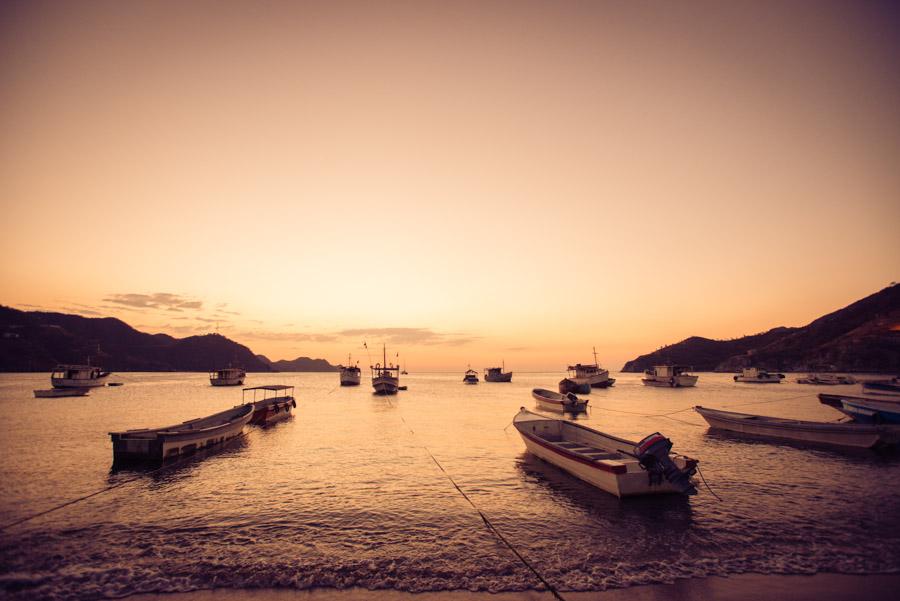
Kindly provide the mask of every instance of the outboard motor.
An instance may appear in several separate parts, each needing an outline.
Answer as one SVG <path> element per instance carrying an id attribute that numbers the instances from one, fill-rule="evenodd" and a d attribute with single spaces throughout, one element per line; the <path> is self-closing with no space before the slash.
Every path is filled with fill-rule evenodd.
<path id="1" fill-rule="evenodd" d="M 634 448 L 634 454 L 637 458 L 642 468 L 648 471 L 651 483 L 660 484 L 664 478 L 685 494 L 691 494 L 696 493 L 696 489 L 690 481 L 690 477 L 694 472 L 696 468 L 692 467 L 681 471 L 670 458 L 669 454 L 673 443 L 658 432 L 643 438 Z"/>

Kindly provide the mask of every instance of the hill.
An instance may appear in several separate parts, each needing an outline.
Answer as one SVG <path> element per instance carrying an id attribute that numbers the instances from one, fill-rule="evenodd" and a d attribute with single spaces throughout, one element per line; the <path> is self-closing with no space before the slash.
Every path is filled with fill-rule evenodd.
<path id="1" fill-rule="evenodd" d="M 276 371 L 283 372 L 332 372 L 339 371 L 339 367 L 331 365 L 329 362 L 323 359 L 314 359 L 307 357 L 299 357 L 293 360 L 280 360 L 270 363 L 271 367 Z"/>
<path id="2" fill-rule="evenodd" d="M 269 364 L 258 359 L 247 347 L 218 334 L 209 334 L 178 339 L 164 334 L 149 334 L 141 332 L 116 318 L 87 318 L 81 316 L 47 312 L 25 312 L 0 305 L 0 371 L 8 372 L 27 371 L 50 371 L 57 363 L 83 363 L 87 361 L 113 371 L 205 371 L 229 365 L 244 367 L 247 371 L 266 372 L 271 371 Z"/>
<path id="3" fill-rule="evenodd" d="M 778 327 L 763 333 L 731 340 L 713 340 L 695 336 L 644 355 L 626 363 L 622 370 L 626 372 L 639 372 L 655 365 L 673 363 L 689 365 L 699 371 L 737 371 L 746 366 L 754 366 L 783 371 L 826 371 L 894 373 L 900 372 L 900 285 L 895 284 L 844 308 L 824 316 L 800 328 Z"/>

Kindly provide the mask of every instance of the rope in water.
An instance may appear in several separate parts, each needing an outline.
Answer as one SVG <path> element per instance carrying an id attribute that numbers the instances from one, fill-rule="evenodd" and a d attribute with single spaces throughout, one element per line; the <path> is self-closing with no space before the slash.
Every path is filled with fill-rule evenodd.
<path id="1" fill-rule="evenodd" d="M 421 448 L 425 450 L 432 460 L 454 487 L 479 515 L 488 530 L 502 542 L 519 560 L 525 567 L 529 569 L 554 597 L 560 601 L 566 601 L 559 591 L 548 581 L 544 578 L 538 570 L 516 549 L 466 493 L 462 489 L 437 459 L 427 446 L 422 443 Z M 414 431 L 400 412 L 398 407 L 398 415 L 413 437 L 417 437 Z M 388 400 L 389 404 L 393 407 L 395 406 Z"/>

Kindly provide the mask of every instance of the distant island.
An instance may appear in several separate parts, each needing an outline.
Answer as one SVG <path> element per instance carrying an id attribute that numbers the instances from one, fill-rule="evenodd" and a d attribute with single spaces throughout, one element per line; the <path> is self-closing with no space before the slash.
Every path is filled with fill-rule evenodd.
<path id="1" fill-rule="evenodd" d="M 622 372 L 641 372 L 654 365 L 673 364 L 688 365 L 698 371 L 735 372 L 744 367 L 753 366 L 774 370 L 794 372 L 851 372 L 900 373 L 900 284 L 892 285 L 844 308 L 824 316 L 803 327 L 777 327 L 763 333 L 730 340 L 716 340 L 695 336 L 644 355 L 626 363 Z"/>
<path id="2" fill-rule="evenodd" d="M 247 347 L 218 334 L 177 338 L 164 334 L 149 334 L 138 331 L 119 319 L 111 318 L 92 318 L 52 312 L 22 311 L 0 305 L 0 372 L 33 372 L 48 371 L 60 363 L 84 363 L 89 357 L 92 363 L 113 371 L 206 371 L 228 366 L 240 367 L 250 372 L 293 371 L 338 371 L 325 360 L 300 357 L 292 361 L 270 361 L 264 356 L 255 354 Z"/>

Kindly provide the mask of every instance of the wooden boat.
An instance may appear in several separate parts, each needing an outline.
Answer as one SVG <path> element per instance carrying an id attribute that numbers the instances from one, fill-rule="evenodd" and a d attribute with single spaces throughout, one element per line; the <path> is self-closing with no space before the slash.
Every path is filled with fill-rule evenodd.
<path id="1" fill-rule="evenodd" d="M 785 376 L 780 373 L 770 373 L 764 370 L 754 367 L 750 367 L 746 368 L 742 368 L 742 374 L 734 376 L 734 382 L 757 383 L 780 383 Z"/>
<path id="2" fill-rule="evenodd" d="M 290 417 L 292 409 L 296 407 L 296 402 L 294 398 L 294 387 L 285 385 L 266 385 L 242 389 L 243 403 L 249 403 L 253 405 L 254 411 L 249 423 L 264 426 Z M 252 391 L 252 396 L 249 400 L 247 393 Z M 268 396 L 271 391 L 272 396 Z M 262 398 L 258 399 L 259 394 Z"/>
<path id="3" fill-rule="evenodd" d="M 558 387 L 559 393 L 564 394 L 572 393 L 577 394 L 589 394 L 591 391 L 591 386 L 587 383 L 580 384 L 568 378 L 564 378 L 559 382 Z"/>
<path id="4" fill-rule="evenodd" d="M 386 347 L 383 346 L 383 359 L 384 363 L 377 363 L 369 368 L 372 370 L 372 382 L 375 394 L 382 395 L 392 395 L 397 393 L 399 385 L 399 375 L 400 367 L 392 364 L 388 365 L 386 358 Z"/>
<path id="5" fill-rule="evenodd" d="M 586 384 L 593 388 L 605 388 L 611 386 L 616 380 L 610 379 L 608 370 L 601 368 L 598 363 L 596 350 L 594 346 L 593 353 L 595 360 L 594 364 L 578 364 L 567 366 L 567 378 L 580 385 Z"/>
<path id="6" fill-rule="evenodd" d="M 841 409 L 844 399 L 853 402 L 860 401 L 864 402 L 873 401 L 892 404 L 897 407 L 900 407 L 900 398 L 884 397 L 864 397 L 848 395 L 832 394 L 820 393 L 818 396 L 820 403 L 830 406 L 837 409 Z"/>
<path id="7" fill-rule="evenodd" d="M 835 408 L 859 423 L 888 424 L 900 424 L 900 402 L 854 397 L 839 397 L 839 406 L 830 402 L 824 403 Z"/>
<path id="8" fill-rule="evenodd" d="M 574 413 L 586 411 L 588 401 L 584 399 L 580 399 L 573 393 L 564 394 L 558 393 L 545 389 L 536 388 L 531 391 L 533 397 L 541 408 L 556 411 L 565 411 Z"/>
<path id="9" fill-rule="evenodd" d="M 242 434 L 244 427 L 251 419 L 254 413 L 254 404 L 243 404 L 207 417 L 190 420 L 175 425 L 149 429 L 139 429 L 110 433 L 113 445 L 114 461 L 164 461 L 192 454 L 199 450 L 209 448 L 223 443 Z"/>
<path id="10" fill-rule="evenodd" d="M 358 361 L 356 365 L 352 363 L 352 359 L 350 354 L 348 354 L 348 366 L 340 365 L 340 386 L 358 386 L 361 382 L 361 370 L 358 366 Z"/>
<path id="11" fill-rule="evenodd" d="M 478 384 L 479 381 L 478 376 L 476 371 L 468 368 L 464 375 L 463 382 L 466 384 Z"/>
<path id="12" fill-rule="evenodd" d="M 33 390 L 35 398 L 53 398 L 64 397 L 87 396 L 90 394 L 90 388 L 86 387 L 82 388 L 64 388 L 42 389 Z"/>
<path id="13" fill-rule="evenodd" d="M 574 422 L 533 413 L 522 407 L 512 422 L 520 434 L 529 452 L 592 485 L 619 497 L 663 493 L 696 493 L 690 478 L 696 471 L 697 460 L 678 455 L 670 456 L 671 442 L 659 433 L 652 434 L 638 443 L 610 435 Z"/>
<path id="14" fill-rule="evenodd" d="M 806 377 L 797 379 L 796 382 L 800 384 L 823 385 L 849 385 L 857 383 L 856 379 L 851 376 L 832 374 L 808 374 Z"/>
<path id="15" fill-rule="evenodd" d="M 698 377 L 687 373 L 691 368 L 686 366 L 672 365 L 661 365 L 645 371 L 646 377 L 642 378 L 642 383 L 647 386 L 666 387 L 691 387 L 696 385 Z"/>
<path id="16" fill-rule="evenodd" d="M 484 378 L 485 382 L 511 382 L 512 372 L 505 372 L 505 360 L 500 367 L 489 367 L 484 369 Z"/>
<path id="17" fill-rule="evenodd" d="M 900 378 L 896 377 L 891 379 L 870 381 L 862 382 L 863 392 L 872 394 L 881 395 L 900 396 Z"/>
<path id="18" fill-rule="evenodd" d="M 234 386 L 243 385 L 247 373 L 241 368 L 227 368 L 211 371 L 209 375 L 211 386 Z"/>
<path id="19" fill-rule="evenodd" d="M 111 373 L 100 368 L 88 365 L 61 365 L 56 366 L 51 374 L 51 385 L 55 388 L 87 388 L 104 386 L 106 379 Z"/>
<path id="20" fill-rule="evenodd" d="M 806 421 L 732 412 L 712 409 L 697 406 L 693 408 L 707 421 L 711 428 L 768 438 L 833 446 L 856 448 L 870 448 L 900 442 L 900 428 L 893 426 L 877 426 L 868 424 Z"/>

